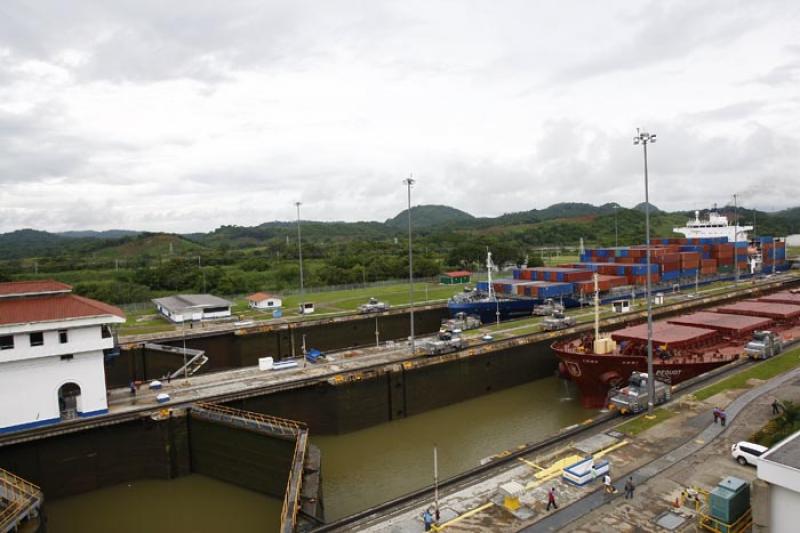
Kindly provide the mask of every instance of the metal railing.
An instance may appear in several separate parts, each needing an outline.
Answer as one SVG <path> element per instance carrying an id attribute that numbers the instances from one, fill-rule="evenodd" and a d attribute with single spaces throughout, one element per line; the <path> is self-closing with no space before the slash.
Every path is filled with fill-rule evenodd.
<path id="1" fill-rule="evenodd" d="M 284 496 L 281 514 L 281 533 L 294 533 L 296 526 L 296 521 L 299 510 L 300 492 L 302 487 L 303 471 L 307 449 L 308 431 L 306 428 L 298 432 L 294 449 L 292 466 L 287 481 L 287 485 Z"/>
<path id="2" fill-rule="evenodd" d="M 258 429 L 265 429 L 279 435 L 295 437 L 302 431 L 307 431 L 307 426 L 301 422 L 224 406 L 205 402 L 199 402 L 192 405 L 192 412 L 203 414 L 210 418 L 234 424 L 242 427 Z"/>
<path id="3" fill-rule="evenodd" d="M 43 499 L 42 493 L 39 487 L 16 475 L 0 468 L 0 500 L 5 500 L 5 505 L 0 508 L 0 532 L 4 533 L 15 530 L 18 524 L 34 510 L 40 506 Z"/>

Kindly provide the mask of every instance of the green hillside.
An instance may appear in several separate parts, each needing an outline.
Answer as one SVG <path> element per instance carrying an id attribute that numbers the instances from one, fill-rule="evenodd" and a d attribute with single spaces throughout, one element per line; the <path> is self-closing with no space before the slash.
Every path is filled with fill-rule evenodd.
<path id="1" fill-rule="evenodd" d="M 412 225 L 416 228 L 429 228 L 439 226 L 457 225 L 461 223 L 471 221 L 475 218 L 470 214 L 455 208 L 441 205 L 421 205 L 411 207 Z M 385 225 L 392 228 L 401 229 L 406 229 L 408 222 L 408 209 L 402 211 L 393 218 L 386 220 Z"/>

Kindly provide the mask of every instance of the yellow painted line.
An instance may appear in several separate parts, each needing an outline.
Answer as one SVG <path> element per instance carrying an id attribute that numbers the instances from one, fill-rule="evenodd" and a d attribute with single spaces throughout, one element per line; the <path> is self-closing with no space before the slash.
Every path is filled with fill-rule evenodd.
<path id="1" fill-rule="evenodd" d="M 438 526 L 434 525 L 432 528 L 432 531 L 441 531 L 463 520 L 481 512 L 495 505 L 491 502 L 490 502 L 479 507 L 462 514 L 453 519 Z"/>
<path id="2" fill-rule="evenodd" d="M 630 443 L 626 439 L 619 442 L 600 451 L 593 455 L 594 458 L 600 458 L 611 452 L 624 446 Z"/>
<path id="3" fill-rule="evenodd" d="M 551 477 L 554 475 L 560 475 L 563 468 L 573 464 L 583 459 L 583 457 L 579 455 L 571 455 L 557 461 L 550 466 L 535 474 L 535 478 L 540 480 Z"/>
<path id="4" fill-rule="evenodd" d="M 519 462 L 520 461 L 533 468 L 540 470 L 545 470 L 545 468 L 523 458 L 519 458 Z"/>

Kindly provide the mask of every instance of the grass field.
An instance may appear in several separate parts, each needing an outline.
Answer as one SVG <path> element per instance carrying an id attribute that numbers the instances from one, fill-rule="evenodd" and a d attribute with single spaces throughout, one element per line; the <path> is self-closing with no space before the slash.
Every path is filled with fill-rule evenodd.
<path id="1" fill-rule="evenodd" d="M 651 419 L 645 415 L 641 415 L 636 418 L 630 420 L 615 428 L 618 431 L 634 436 L 670 418 L 676 414 L 667 408 L 662 407 L 654 410 L 654 415 Z"/>
<path id="2" fill-rule="evenodd" d="M 792 369 L 800 365 L 800 348 L 796 348 L 763 362 L 755 366 L 698 391 L 693 395 L 699 400 L 704 400 L 724 390 L 749 388 L 747 381 L 751 379 L 767 380 Z"/>
<path id="3" fill-rule="evenodd" d="M 315 314 L 305 317 L 310 320 L 320 315 L 352 312 L 372 296 L 395 307 L 409 305 L 409 285 L 400 283 L 391 285 L 344 290 L 307 293 L 302 300 L 315 303 Z M 127 321 L 120 329 L 120 335 L 132 335 L 174 330 L 177 327 L 156 314 L 155 308 L 147 307 L 143 309 L 127 312 Z M 433 283 L 414 283 L 414 300 L 416 305 L 445 301 L 455 293 L 464 289 L 462 285 L 448 286 Z M 271 311 L 251 309 L 243 296 L 233 301 L 232 313 L 243 319 L 271 319 Z M 301 300 L 300 295 L 290 295 L 283 298 L 282 307 L 285 316 L 299 317 L 297 310 Z"/>

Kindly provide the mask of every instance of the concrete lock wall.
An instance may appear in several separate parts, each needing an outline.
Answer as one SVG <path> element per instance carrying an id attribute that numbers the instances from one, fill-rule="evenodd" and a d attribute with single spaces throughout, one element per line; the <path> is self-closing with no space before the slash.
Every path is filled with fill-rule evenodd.
<path id="1" fill-rule="evenodd" d="M 190 447 L 192 471 L 236 485 L 281 499 L 284 497 L 288 477 L 292 464 L 296 440 L 271 436 L 218 422 L 213 422 L 190 414 L 189 424 L 191 436 Z"/>
<path id="2" fill-rule="evenodd" d="M 294 355 L 300 355 L 304 334 L 307 347 L 328 351 L 375 344 L 375 322 L 377 317 L 380 341 L 405 339 L 410 333 L 408 313 L 378 317 L 366 315 L 358 319 L 315 325 L 298 325 L 289 329 L 243 335 L 227 333 L 206 337 L 186 338 L 186 347 L 205 351 L 210 360 L 199 372 L 217 371 L 257 365 L 260 357 L 271 356 L 277 359 L 291 356 L 294 343 Z M 106 376 L 108 387 L 125 387 L 131 380 L 141 380 L 158 379 L 183 365 L 181 356 L 137 348 L 129 350 L 122 350 L 120 355 L 106 365 Z M 415 332 L 420 335 L 438 331 L 442 319 L 448 315 L 446 307 L 415 312 Z M 171 340 L 164 343 L 182 348 L 184 340 Z"/>
<path id="3" fill-rule="evenodd" d="M 506 350 L 460 358 L 453 356 L 423 360 L 407 369 L 402 365 L 394 365 L 386 370 L 356 373 L 351 380 L 346 374 L 341 382 L 330 381 L 299 389 L 258 396 L 230 403 L 232 407 L 301 421 L 307 424 L 313 434 L 341 434 L 424 412 L 475 397 L 553 375 L 557 368 L 557 358 L 549 347 L 550 340 L 539 343 L 516 347 Z"/>
<path id="4" fill-rule="evenodd" d="M 48 499 L 68 496 L 141 478 L 170 479 L 190 473 L 188 434 L 185 417 L 180 416 L 158 421 L 147 418 L 21 443 L 0 448 L 0 466 L 40 486 Z"/>

